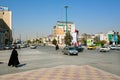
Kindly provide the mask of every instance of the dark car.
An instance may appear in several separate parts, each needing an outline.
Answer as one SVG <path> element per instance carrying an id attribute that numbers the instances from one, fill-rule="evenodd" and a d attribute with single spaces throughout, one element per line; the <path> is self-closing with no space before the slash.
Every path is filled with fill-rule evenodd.
<path id="1" fill-rule="evenodd" d="M 65 48 L 61 51 L 65 54 L 70 55 L 74 54 L 72 55 L 78 55 L 78 51 L 74 48 L 76 47 L 66 46 L 68 47 L 63 47 Z"/>
<path id="2" fill-rule="evenodd" d="M 78 52 L 83 52 L 84 48 L 81 46 L 77 46 L 75 47 Z"/>

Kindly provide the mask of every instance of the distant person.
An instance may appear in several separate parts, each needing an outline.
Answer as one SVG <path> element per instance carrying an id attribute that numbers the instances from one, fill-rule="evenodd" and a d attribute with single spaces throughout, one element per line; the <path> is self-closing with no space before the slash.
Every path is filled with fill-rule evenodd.
<path id="1" fill-rule="evenodd" d="M 58 43 L 56 46 L 56 50 L 60 49 L 59 48 Z"/>
<path id="2" fill-rule="evenodd" d="M 20 63 L 18 57 L 18 53 L 16 49 L 17 48 L 13 48 L 10 58 L 8 64 L 8 66 L 11 66 L 12 64 L 12 67 L 17 67 Z"/>

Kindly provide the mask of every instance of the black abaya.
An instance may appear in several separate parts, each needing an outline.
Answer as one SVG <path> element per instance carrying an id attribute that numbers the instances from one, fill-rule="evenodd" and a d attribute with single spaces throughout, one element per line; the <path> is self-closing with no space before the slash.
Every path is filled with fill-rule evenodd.
<path id="1" fill-rule="evenodd" d="M 18 57 L 18 53 L 14 48 L 13 50 L 10 57 L 8 65 L 9 66 L 13 65 L 11 66 L 16 66 L 21 63 L 19 62 Z"/>

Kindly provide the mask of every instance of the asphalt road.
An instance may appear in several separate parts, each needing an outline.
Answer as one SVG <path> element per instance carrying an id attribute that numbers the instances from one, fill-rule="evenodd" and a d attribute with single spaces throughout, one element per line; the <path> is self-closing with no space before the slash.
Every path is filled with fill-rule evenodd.
<path id="1" fill-rule="evenodd" d="M 21 64 L 20 67 L 17 68 L 13 67 L 9 67 L 7 66 L 8 62 L 11 52 L 11 50 L 6 50 L 0 51 L 0 75 L 15 73 L 36 69 L 45 68 L 55 67 L 61 65 L 89 65 L 103 70 L 110 73 L 120 76 L 120 49 L 119 51 L 115 50 L 111 50 L 110 52 L 99 52 L 99 50 L 89 50 L 85 49 L 82 53 L 81 51 L 78 56 L 72 55 L 73 56 L 63 55 L 62 50 L 63 49 L 60 49 L 56 51 L 54 47 L 38 47 L 37 49 L 33 49 L 27 48 L 19 49 L 17 50 L 19 55 L 19 59 Z"/>

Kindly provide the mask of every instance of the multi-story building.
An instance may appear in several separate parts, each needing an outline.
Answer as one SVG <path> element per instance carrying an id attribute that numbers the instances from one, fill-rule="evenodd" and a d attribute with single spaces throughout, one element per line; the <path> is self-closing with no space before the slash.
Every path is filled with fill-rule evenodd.
<path id="1" fill-rule="evenodd" d="M 12 14 L 10 10 L 9 11 L 7 7 L 4 7 L 0 6 L 0 44 L 5 44 L 6 45 L 11 43 L 13 39 L 12 38 L 12 19 L 11 21 L 12 17 Z"/>
<path id="2" fill-rule="evenodd" d="M 118 36 L 117 36 L 119 33 L 120 32 L 110 31 L 107 33 L 107 39 L 109 43 L 109 44 L 113 44 L 114 45 L 118 43 Z"/>
<path id="3" fill-rule="evenodd" d="M 58 43 L 59 44 L 63 44 L 64 42 L 64 38 L 66 31 L 71 31 L 70 32 L 71 34 L 75 32 L 75 24 L 72 22 L 67 22 L 67 28 L 66 26 L 66 22 L 62 21 L 57 21 L 57 22 L 53 29 L 53 35 L 54 39 L 56 39 Z M 66 29 L 67 29 L 68 30 L 66 30 Z"/>
<path id="4" fill-rule="evenodd" d="M 100 41 L 104 40 L 107 41 L 107 44 L 113 44 L 114 45 L 118 43 L 118 36 L 116 36 L 120 33 L 114 31 L 110 31 L 105 34 L 101 33 L 100 34 L 96 34 L 96 37 L 97 35 Z"/>

